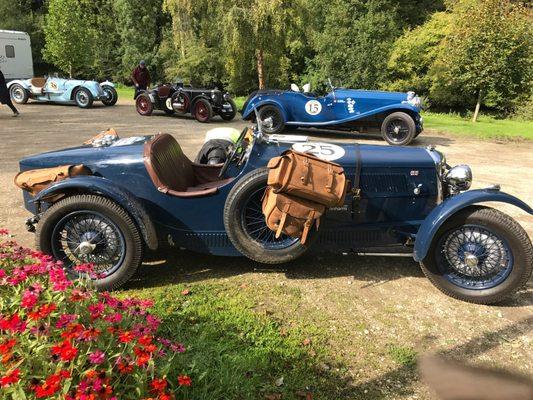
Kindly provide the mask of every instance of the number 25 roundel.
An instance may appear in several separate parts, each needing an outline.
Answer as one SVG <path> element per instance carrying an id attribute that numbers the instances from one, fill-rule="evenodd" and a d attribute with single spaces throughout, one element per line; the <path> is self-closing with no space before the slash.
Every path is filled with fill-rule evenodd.
<path id="1" fill-rule="evenodd" d="M 309 100 L 305 105 L 305 109 L 308 114 L 313 115 L 318 115 L 321 111 L 322 110 L 322 106 L 320 102 L 316 100 Z"/>

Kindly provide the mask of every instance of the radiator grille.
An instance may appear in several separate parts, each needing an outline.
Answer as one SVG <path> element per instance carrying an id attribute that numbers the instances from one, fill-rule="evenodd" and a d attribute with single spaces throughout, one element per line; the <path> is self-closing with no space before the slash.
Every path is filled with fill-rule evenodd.
<path id="1" fill-rule="evenodd" d="M 403 193 L 408 191 L 408 183 L 405 174 L 397 173 L 382 174 L 376 173 L 366 173 L 361 175 L 361 187 L 363 192 L 370 193 Z"/>

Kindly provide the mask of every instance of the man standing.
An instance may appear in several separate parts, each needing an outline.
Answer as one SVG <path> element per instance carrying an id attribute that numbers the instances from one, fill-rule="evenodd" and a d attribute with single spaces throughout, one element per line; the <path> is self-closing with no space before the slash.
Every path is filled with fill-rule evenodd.
<path id="1" fill-rule="evenodd" d="M 146 69 L 146 64 L 144 60 L 141 60 L 138 66 L 134 70 L 131 77 L 133 82 L 135 86 L 135 92 L 134 99 L 136 99 L 138 95 L 141 91 L 146 90 L 150 84 L 150 74 L 147 68 Z"/>
<path id="2" fill-rule="evenodd" d="M 11 100 L 9 90 L 8 90 L 5 78 L 1 70 L 0 71 L 0 103 L 7 105 L 13 112 L 13 116 L 16 117 L 20 114 L 13 104 Z"/>

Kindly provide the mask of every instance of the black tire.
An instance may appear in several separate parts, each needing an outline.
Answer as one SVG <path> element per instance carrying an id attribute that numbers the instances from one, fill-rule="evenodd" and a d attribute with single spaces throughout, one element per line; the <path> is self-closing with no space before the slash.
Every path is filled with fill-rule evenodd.
<path id="1" fill-rule="evenodd" d="M 154 107 L 149 95 L 147 92 L 142 92 L 137 95 L 135 102 L 137 111 L 140 115 L 145 116 L 149 116 L 152 114 Z"/>
<path id="2" fill-rule="evenodd" d="M 268 127 L 262 124 L 262 129 L 264 133 L 269 134 L 276 134 L 280 133 L 284 130 L 285 124 L 282 114 L 278 107 L 271 105 L 267 105 L 259 108 L 259 117 L 261 121 L 266 121 L 264 120 L 268 118 L 272 118 L 272 126 Z"/>
<path id="3" fill-rule="evenodd" d="M 11 99 L 17 104 L 25 104 L 27 103 L 29 98 L 29 94 L 28 92 L 22 85 L 18 84 L 14 84 L 10 87 L 9 91 Z"/>
<path id="4" fill-rule="evenodd" d="M 406 113 L 402 112 L 394 112 L 386 117 L 383 122 L 381 128 L 381 132 L 383 139 L 392 145 L 402 146 L 403 145 L 408 145 L 415 138 L 416 132 L 416 126 L 412 117 Z"/>
<path id="5" fill-rule="evenodd" d="M 175 112 L 179 115 L 184 115 L 190 112 L 190 97 L 185 93 L 181 91 L 178 91 L 172 95 L 172 103 L 173 111 Z"/>
<path id="6" fill-rule="evenodd" d="M 92 94 L 88 89 L 81 87 L 76 90 L 74 94 L 74 100 L 77 106 L 84 109 L 91 108 L 93 104 L 94 99 Z"/>
<path id="7" fill-rule="evenodd" d="M 193 108 L 194 112 L 194 116 L 196 120 L 202 123 L 207 123 L 212 119 L 213 115 L 213 110 L 211 105 L 208 100 L 201 98 L 195 102 Z"/>
<path id="8" fill-rule="evenodd" d="M 526 284 L 532 272 L 533 264 L 533 248 L 530 240 L 524 229 L 512 218 L 498 210 L 486 207 L 474 206 L 459 212 L 444 223 L 435 236 L 427 256 L 421 263 L 421 268 L 429 280 L 441 291 L 451 297 L 464 301 L 479 304 L 492 304 L 500 302 L 514 293 Z M 513 263 L 510 271 L 503 281 L 492 287 L 471 289 L 457 285 L 447 278 L 440 267 L 445 260 L 444 249 L 440 244 L 457 230 L 465 226 L 478 226 L 492 233 L 506 242 L 512 256 Z"/>
<path id="9" fill-rule="evenodd" d="M 311 230 L 309 237 L 305 245 L 301 244 L 300 240 L 286 237 L 279 240 L 284 240 L 291 244 L 285 247 L 276 249 L 266 248 L 251 236 L 246 227 L 245 214 L 245 209 L 248 205 L 252 196 L 259 196 L 259 202 L 267 186 L 268 169 L 262 168 L 253 171 L 245 175 L 231 190 L 226 200 L 224 211 L 224 222 L 225 228 L 230 240 L 238 251 L 248 258 L 261 263 L 268 264 L 277 264 L 286 263 L 294 260 L 303 255 L 317 238 L 316 230 Z"/>
<path id="10" fill-rule="evenodd" d="M 222 119 L 226 121 L 230 121 L 234 119 L 237 113 L 237 107 L 233 99 L 228 99 L 230 100 L 225 101 L 230 104 L 232 108 L 232 111 L 229 113 L 225 113 L 221 112 L 220 115 Z"/>
<path id="11" fill-rule="evenodd" d="M 109 85 L 102 85 L 102 89 L 106 94 L 107 95 L 106 99 L 103 99 L 102 102 L 105 106 L 112 106 L 116 104 L 118 100 L 118 94 L 115 88 Z"/>
<path id="12" fill-rule="evenodd" d="M 84 213 L 102 216 L 107 220 L 112 222 L 113 229 L 120 233 L 121 242 L 123 246 L 120 259 L 109 275 L 100 279 L 92 280 L 97 290 L 111 290 L 120 287 L 132 277 L 141 263 L 142 259 L 142 242 L 139 230 L 129 214 L 121 207 L 114 202 L 104 197 L 93 195 L 75 195 L 61 200 L 50 207 L 43 215 L 38 225 L 36 235 L 36 247 L 46 254 L 59 258 L 61 254 L 66 255 L 58 247 L 59 243 L 56 243 L 56 235 L 60 234 L 55 232 L 65 220 L 69 221 L 69 217 L 74 218 L 75 213 Z M 103 246 L 107 245 L 106 241 Z"/>

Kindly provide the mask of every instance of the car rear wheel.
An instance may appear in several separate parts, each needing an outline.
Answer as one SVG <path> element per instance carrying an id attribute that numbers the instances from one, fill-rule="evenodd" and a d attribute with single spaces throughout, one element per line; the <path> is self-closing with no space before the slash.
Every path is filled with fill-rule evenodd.
<path id="1" fill-rule="evenodd" d="M 180 115 L 184 115 L 190 111 L 190 100 L 189 96 L 185 93 L 184 93 L 180 91 L 175 93 L 172 96 L 172 107 L 175 112 Z"/>
<path id="2" fill-rule="evenodd" d="M 84 88 L 81 88 L 77 89 L 74 95 L 74 99 L 77 106 L 81 108 L 88 108 L 92 107 L 94 99 L 92 94 L 88 89 Z"/>
<path id="3" fill-rule="evenodd" d="M 103 85 L 102 88 L 106 96 L 102 101 L 102 103 L 106 106 L 112 106 L 116 104 L 118 100 L 118 94 L 115 88 L 109 85 Z"/>
<path id="4" fill-rule="evenodd" d="M 383 121 L 381 129 L 382 136 L 390 145 L 407 145 L 415 138 L 416 132 L 416 126 L 412 117 L 404 112 L 396 112 L 387 116 Z"/>
<path id="5" fill-rule="evenodd" d="M 493 304 L 501 301 L 525 285 L 531 275 L 533 266 L 533 247 L 526 232 L 514 219 L 495 209 L 484 207 L 471 207 L 451 217 L 439 230 L 435 236 L 427 256 L 420 265 L 424 273 L 436 287 L 449 296 L 465 301 L 480 304 Z"/>
<path id="6" fill-rule="evenodd" d="M 129 214 L 121 207 L 109 199 L 93 195 L 77 195 L 58 201 L 45 212 L 38 225 L 36 240 L 37 248 L 63 262 L 68 271 L 76 277 L 74 266 L 92 263 L 98 276 L 92 281 L 98 290 L 109 290 L 118 288 L 131 278 L 142 261 L 142 243 L 139 231 Z"/>
<path id="7" fill-rule="evenodd" d="M 18 104 L 26 104 L 29 98 L 29 94 L 28 92 L 22 85 L 18 84 L 13 84 L 10 88 L 10 96 L 13 101 Z"/>
<path id="8" fill-rule="evenodd" d="M 308 240 L 304 246 L 299 239 L 282 234 L 279 238 L 275 238 L 275 232 L 271 231 L 266 224 L 262 209 L 262 199 L 267 186 L 268 169 L 262 168 L 246 174 L 231 190 L 226 201 L 224 211 L 224 225 L 230 239 L 237 250 L 246 257 L 258 262 L 268 264 L 277 264 L 289 262 L 299 257 L 305 253 L 315 240 L 317 236 L 316 231 L 312 231 Z"/>
<path id="9" fill-rule="evenodd" d="M 209 122 L 213 116 L 213 112 L 211 104 L 205 99 L 200 99 L 195 103 L 194 108 L 194 115 L 197 121 L 204 123 Z"/>
<path id="10" fill-rule="evenodd" d="M 285 122 L 282 115 L 280 110 L 276 106 L 270 105 L 260 107 L 259 112 L 259 117 L 261 121 L 261 126 L 264 133 L 269 134 L 277 134 L 283 131 L 285 126 Z"/>
<path id="11" fill-rule="evenodd" d="M 152 114 L 153 110 L 153 105 L 151 100 L 148 94 L 146 93 L 141 93 L 137 96 L 136 101 L 136 109 L 139 114 L 143 116 L 149 116 Z"/>
<path id="12" fill-rule="evenodd" d="M 234 119 L 237 113 L 237 107 L 235 103 L 232 99 L 230 99 L 225 102 L 227 103 L 231 106 L 231 110 L 226 109 L 226 112 L 221 112 L 220 115 L 222 119 L 226 121 L 230 121 Z"/>

